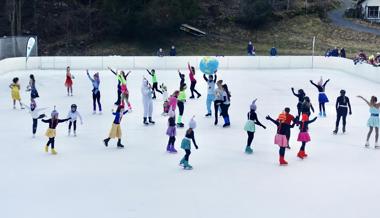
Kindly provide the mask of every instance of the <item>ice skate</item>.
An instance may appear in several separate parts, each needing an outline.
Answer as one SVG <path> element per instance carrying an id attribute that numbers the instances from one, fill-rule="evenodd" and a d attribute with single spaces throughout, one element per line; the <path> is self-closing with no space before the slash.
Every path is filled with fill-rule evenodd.
<path id="1" fill-rule="evenodd" d="M 245 150 L 245 153 L 248 154 L 252 154 L 253 152 L 252 148 L 249 146 L 247 146 Z"/>
<path id="2" fill-rule="evenodd" d="M 369 148 L 370 146 L 369 141 L 366 141 L 365 146 L 365 148 Z"/>
<path id="3" fill-rule="evenodd" d="M 376 149 L 380 149 L 380 147 L 376 141 L 374 148 Z"/>
<path id="4" fill-rule="evenodd" d="M 54 155 L 58 154 L 57 153 L 53 147 L 51 150 L 51 154 Z"/>
<path id="5" fill-rule="evenodd" d="M 149 123 L 151 124 L 155 124 L 155 120 L 154 122 L 150 116 L 149 119 Z"/>
<path id="6" fill-rule="evenodd" d="M 46 151 L 44 152 L 48 152 L 49 150 L 49 146 L 46 145 L 44 150 Z"/>

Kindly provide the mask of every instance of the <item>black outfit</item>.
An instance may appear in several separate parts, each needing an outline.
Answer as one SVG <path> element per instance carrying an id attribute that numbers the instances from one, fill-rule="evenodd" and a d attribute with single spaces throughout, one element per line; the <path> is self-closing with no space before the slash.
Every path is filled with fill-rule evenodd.
<path id="1" fill-rule="evenodd" d="M 267 119 L 273 122 L 277 127 L 277 134 L 281 135 L 285 135 L 285 137 L 287 133 L 290 132 L 290 128 L 293 128 L 295 126 L 295 122 L 291 125 L 283 123 L 281 123 L 278 121 L 273 119 L 269 116 L 267 116 Z M 280 147 L 279 151 L 279 155 L 281 156 L 285 156 L 285 151 L 286 147 Z"/>
<path id="2" fill-rule="evenodd" d="M 304 114 L 308 114 L 306 115 L 310 116 L 312 110 L 314 113 L 314 109 L 311 103 L 303 102 L 301 106 L 301 113 Z"/>
<path id="3" fill-rule="evenodd" d="M 117 101 L 113 104 L 117 105 L 120 105 L 121 101 L 121 83 L 118 79 L 117 90 Z M 111 69 L 110 70 L 116 77 L 117 75 L 117 73 Z M 99 100 L 100 98 L 100 93 L 99 95 Z M 95 107 L 95 102 L 94 104 L 94 109 Z M 94 100 L 94 96 L 93 94 L 93 98 Z M 100 105 L 100 100 L 99 103 Z M 126 80 L 126 77 L 125 78 Z"/>
<path id="4" fill-rule="evenodd" d="M 189 98 L 194 98 L 194 92 L 198 95 L 198 99 L 201 95 L 195 88 L 197 81 L 195 80 L 193 81 L 191 81 L 190 89 L 191 93 L 191 97 Z"/>
<path id="5" fill-rule="evenodd" d="M 69 125 L 68 129 L 69 127 L 69 131 L 73 125 L 74 132 L 75 130 L 76 132 L 77 121 L 75 120 L 76 121 L 71 121 L 70 120 Z"/>
<path id="6" fill-rule="evenodd" d="M 41 119 L 45 117 L 45 114 L 41 114 L 37 119 L 33 119 L 32 131 L 34 135 L 36 133 L 38 124 L 38 119 Z"/>
<path id="7" fill-rule="evenodd" d="M 102 111 L 101 102 L 100 104 L 100 100 L 101 94 L 100 96 L 100 91 L 94 92 L 94 89 L 92 93 L 93 103 L 93 110 L 96 111 L 96 102 L 98 105 L 99 111 Z M 120 98 L 119 100 L 120 96 L 118 99 L 120 103 Z"/>
<path id="8" fill-rule="evenodd" d="M 182 88 L 185 83 L 185 75 L 179 72 L 180 82 L 180 88 L 181 90 L 181 86 Z"/>
<path id="9" fill-rule="evenodd" d="M 176 126 L 175 119 L 175 117 L 170 117 L 168 120 L 170 128 L 171 127 L 172 127 Z M 170 145 L 174 145 L 175 141 L 176 141 L 176 137 L 174 136 L 169 136 L 169 139 L 168 144 Z"/>
<path id="10" fill-rule="evenodd" d="M 297 97 L 298 99 L 297 108 L 298 112 L 298 116 L 300 116 L 302 109 L 302 104 L 304 101 L 305 95 L 306 97 L 305 93 L 299 94 L 298 94 L 294 92 L 294 89 L 292 89 L 293 95 Z"/>
<path id="11" fill-rule="evenodd" d="M 324 92 L 325 90 L 325 88 L 326 84 L 331 80 L 327 80 L 322 86 L 316 84 L 312 81 L 310 81 L 312 85 L 313 85 L 317 88 L 319 93 Z M 325 112 L 325 103 L 323 103 L 319 102 L 319 108 L 320 112 L 326 113 Z"/>
<path id="12" fill-rule="evenodd" d="M 60 123 L 65 122 L 71 119 L 69 118 L 65 119 L 47 119 L 49 120 L 42 119 L 42 122 L 47 123 L 49 123 L 49 128 L 52 129 L 56 129 L 57 125 Z M 55 137 L 51 138 L 50 137 L 47 143 L 47 147 L 48 146 L 50 145 L 52 149 L 54 149 L 55 139 Z"/>
<path id="13" fill-rule="evenodd" d="M 182 116 L 184 112 L 184 102 L 182 101 L 177 101 L 177 105 L 179 110 L 179 116 Z"/>
<path id="14" fill-rule="evenodd" d="M 349 110 L 351 114 L 351 107 L 350 102 L 348 97 L 344 96 L 339 96 L 336 101 L 336 109 L 337 113 L 336 126 L 334 133 L 337 133 L 339 126 L 340 120 L 342 117 L 343 125 L 343 132 L 345 132 L 346 122 L 346 118 Z"/>
<path id="15" fill-rule="evenodd" d="M 152 87 L 153 95 L 153 99 L 156 99 L 156 96 L 155 91 L 159 92 L 160 94 L 164 94 L 163 93 L 162 91 L 158 89 L 158 84 L 157 82 L 153 82 Z M 152 78 L 154 74 L 152 73 L 148 70 L 147 69 L 148 74 L 152 76 Z"/>
<path id="16" fill-rule="evenodd" d="M 198 148 L 196 143 L 194 135 L 194 131 L 187 131 L 185 137 L 191 139 L 193 143 L 197 150 L 197 148 Z M 189 149 L 185 149 L 185 154 L 184 158 L 187 162 L 189 159 L 189 157 L 191 153 L 191 150 Z"/>

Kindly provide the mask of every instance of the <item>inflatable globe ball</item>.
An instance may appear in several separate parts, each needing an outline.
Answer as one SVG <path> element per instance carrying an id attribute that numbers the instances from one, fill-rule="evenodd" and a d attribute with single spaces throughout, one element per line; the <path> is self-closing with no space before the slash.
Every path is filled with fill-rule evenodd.
<path id="1" fill-rule="evenodd" d="M 199 66 L 202 73 L 209 75 L 213 75 L 218 68 L 219 63 L 217 59 L 210 57 L 205 57 L 200 61 L 200 65 Z"/>

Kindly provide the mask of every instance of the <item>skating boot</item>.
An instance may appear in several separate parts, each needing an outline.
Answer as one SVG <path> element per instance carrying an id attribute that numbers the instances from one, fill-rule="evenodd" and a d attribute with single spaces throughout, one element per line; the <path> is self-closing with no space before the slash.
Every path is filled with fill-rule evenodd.
<path id="1" fill-rule="evenodd" d="M 170 150 L 171 153 L 177 153 L 177 151 L 174 147 L 174 145 L 171 145 Z"/>
<path id="2" fill-rule="evenodd" d="M 205 113 L 205 117 L 210 117 L 211 115 L 211 113 L 207 113 L 206 115 Z"/>
<path id="3" fill-rule="evenodd" d="M 177 127 L 182 128 L 184 127 L 184 124 L 182 123 L 177 123 Z"/>
<path id="4" fill-rule="evenodd" d="M 326 112 L 323 112 L 323 117 L 326 117 Z"/>
<path id="5" fill-rule="evenodd" d="M 333 131 L 333 133 L 335 136 L 338 132 L 338 128 L 334 128 L 336 129 Z"/>
<path id="6" fill-rule="evenodd" d="M 76 131 L 74 129 L 74 137 L 78 136 L 76 135 Z"/>
<path id="7" fill-rule="evenodd" d="M 201 94 L 198 94 L 197 98 L 200 98 L 201 96 Z"/>
<path id="8" fill-rule="evenodd" d="M 319 117 L 322 117 L 322 112 L 319 112 Z"/>
<path id="9" fill-rule="evenodd" d="M 49 150 L 49 146 L 46 145 L 45 148 L 45 152 L 48 152 Z"/>
<path id="10" fill-rule="evenodd" d="M 194 99 L 194 96 L 191 96 L 188 98 L 193 99 Z"/>
<path id="11" fill-rule="evenodd" d="M 149 117 L 149 123 L 151 124 L 155 124 L 155 122 L 153 121 L 151 117 Z"/>
<path id="12" fill-rule="evenodd" d="M 288 163 L 289 162 L 285 161 L 284 156 L 280 156 L 279 161 L 280 165 L 283 166 L 288 165 Z"/>
<path id="13" fill-rule="evenodd" d="M 93 115 L 97 114 L 96 113 L 96 111 L 93 111 Z"/>
<path id="14" fill-rule="evenodd" d="M 245 153 L 248 154 L 252 154 L 253 152 L 253 151 L 250 146 L 246 146 Z"/>
<path id="15" fill-rule="evenodd" d="M 108 138 L 103 140 L 106 147 L 108 147 L 108 143 L 110 139 L 111 138 Z"/>
<path id="16" fill-rule="evenodd" d="M 346 131 L 346 129 L 344 125 L 342 130 L 344 134 Z"/>
<path id="17" fill-rule="evenodd" d="M 170 153 L 171 151 L 171 146 L 172 145 L 168 144 L 166 150 L 166 151 Z"/>
<path id="18" fill-rule="evenodd" d="M 183 166 L 185 161 L 185 160 L 186 159 L 182 158 L 179 164 L 181 166 Z"/>
<path id="19" fill-rule="evenodd" d="M 297 155 L 297 157 L 301 158 L 299 159 L 304 159 L 305 157 L 305 152 L 303 151 L 299 151 Z"/>
<path id="20" fill-rule="evenodd" d="M 288 144 L 287 149 L 291 149 L 291 148 Z"/>
<path id="21" fill-rule="evenodd" d="M 58 154 L 57 153 L 53 147 L 51 150 L 51 154 L 54 155 Z"/>
<path id="22" fill-rule="evenodd" d="M 380 147 L 376 141 L 374 148 L 376 149 L 380 149 Z"/>
<path id="23" fill-rule="evenodd" d="M 71 134 L 71 130 L 69 128 L 68 130 L 68 136 L 72 135 Z"/>
<path id="24" fill-rule="evenodd" d="M 143 122 L 145 125 L 149 125 L 149 122 L 148 124 L 147 119 L 148 118 L 144 117 Z"/>
<path id="25" fill-rule="evenodd" d="M 121 139 L 118 139 L 117 146 L 119 148 L 124 148 L 124 145 L 121 144 Z"/>
<path id="26" fill-rule="evenodd" d="M 194 168 L 187 162 L 189 161 L 184 161 L 184 170 L 191 170 Z"/>
<path id="27" fill-rule="evenodd" d="M 370 145 L 368 140 L 367 142 L 366 140 L 365 147 L 365 148 L 369 148 Z"/>

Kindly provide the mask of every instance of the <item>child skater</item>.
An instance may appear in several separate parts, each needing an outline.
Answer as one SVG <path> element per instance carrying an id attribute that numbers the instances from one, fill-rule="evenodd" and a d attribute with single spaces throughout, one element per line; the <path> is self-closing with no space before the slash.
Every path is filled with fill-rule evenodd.
<path id="1" fill-rule="evenodd" d="M 175 116 L 175 112 L 172 110 L 170 110 L 169 113 L 168 123 L 168 127 L 166 133 L 169 137 L 169 139 L 168 143 L 167 148 L 166 147 L 167 152 L 172 153 L 177 153 L 177 151 L 174 146 L 176 139 L 176 129 Z"/>
<path id="2" fill-rule="evenodd" d="M 208 79 L 204 73 L 203 77 L 204 79 L 207 83 L 208 87 L 206 103 L 207 113 L 205 116 L 207 117 L 212 116 L 212 112 L 211 107 L 212 104 L 215 99 L 215 85 L 217 80 L 217 76 L 215 71 L 215 75 L 210 75 L 209 74 Z"/>
<path id="3" fill-rule="evenodd" d="M 167 104 L 165 108 L 167 110 L 166 114 L 167 114 L 171 111 L 173 111 L 175 116 L 175 111 L 177 106 L 178 100 L 179 92 L 177 89 L 168 99 Z"/>
<path id="4" fill-rule="evenodd" d="M 36 83 L 35 78 L 33 74 L 30 74 L 29 86 L 28 84 L 27 88 L 28 89 L 26 90 L 31 92 L 31 101 L 34 101 L 34 99 L 39 97 L 38 91 L 37 90 L 35 84 Z"/>
<path id="5" fill-rule="evenodd" d="M 201 95 L 195 88 L 197 82 L 195 78 L 195 69 L 192 65 L 191 67 L 189 62 L 188 64 L 189 73 L 189 77 L 191 82 L 190 88 L 191 94 L 190 99 L 193 99 L 194 97 L 194 91 L 197 95 L 197 98 L 200 98 L 201 96 Z"/>
<path id="6" fill-rule="evenodd" d="M 73 96 L 73 81 L 74 77 L 71 73 L 70 71 L 70 67 L 68 66 L 66 69 L 66 76 L 65 85 L 67 88 L 67 95 L 70 96 L 70 95 Z"/>
<path id="7" fill-rule="evenodd" d="M 114 71 L 109 67 L 107 68 L 116 76 L 118 81 L 117 90 L 118 97 L 116 103 L 115 101 L 115 105 L 125 105 L 125 100 L 128 106 L 129 112 L 132 110 L 132 106 L 129 101 L 129 91 L 127 87 L 127 77 L 130 75 L 131 71 L 129 71 L 126 75 L 124 71 L 119 71 L 118 73 Z"/>
<path id="8" fill-rule="evenodd" d="M 155 71 L 153 68 L 150 72 L 148 69 L 146 69 L 149 75 L 151 75 L 152 79 L 153 88 L 152 86 L 153 93 L 153 99 L 156 99 L 156 96 L 155 91 L 160 92 L 158 93 L 163 94 L 161 90 L 158 89 L 158 85 L 157 76 Z"/>
<path id="9" fill-rule="evenodd" d="M 73 127 L 74 136 L 76 136 L 77 118 L 79 118 L 82 126 L 83 122 L 82 118 L 80 114 L 77 110 L 77 106 L 76 104 L 72 104 L 71 106 L 71 110 L 69 112 L 67 117 L 70 118 L 68 128 L 68 135 L 69 137 L 71 133 L 71 129 L 72 125 Z"/>
<path id="10" fill-rule="evenodd" d="M 310 136 L 308 132 L 308 128 L 309 124 L 314 122 L 315 120 L 316 122 L 317 117 L 311 120 L 309 120 L 309 118 L 307 114 L 303 114 L 301 120 L 302 121 L 299 121 L 299 117 L 296 122 L 300 127 L 300 133 L 299 133 L 297 141 L 302 142 L 302 144 L 297 156 L 302 159 L 306 158 L 308 156 L 305 152 L 306 143 L 310 141 L 311 140 Z"/>
<path id="11" fill-rule="evenodd" d="M 49 123 L 49 127 L 46 132 L 45 134 L 49 139 L 45 147 L 45 152 L 48 152 L 49 150 L 49 145 L 51 148 L 51 153 L 54 155 L 58 154 L 57 153 L 55 150 L 55 146 L 56 128 L 59 123 L 65 122 L 69 120 L 70 120 L 70 118 L 64 119 L 60 119 L 58 118 L 59 114 L 54 107 L 54 109 L 51 114 L 51 118 L 46 120 L 42 118 L 42 122 L 47 123 Z"/>
<path id="12" fill-rule="evenodd" d="M 24 106 L 28 109 L 30 114 L 32 118 L 32 131 L 33 137 L 34 139 L 37 129 L 38 123 L 38 119 L 41 119 L 45 117 L 47 115 L 43 114 L 40 114 L 39 112 L 44 110 L 47 108 L 38 108 L 37 110 L 37 105 L 35 101 L 33 100 L 32 100 L 29 108 L 28 106 L 23 104 L 23 106 Z"/>
<path id="13" fill-rule="evenodd" d="M 108 144 L 111 138 L 116 138 L 118 139 L 117 146 L 119 148 L 124 148 L 124 144 L 123 146 L 121 143 L 122 132 L 120 124 L 123 116 L 124 115 L 129 111 L 127 110 L 124 111 L 124 107 L 123 105 L 119 105 L 115 113 L 112 110 L 112 114 L 115 116 L 113 124 L 109 134 L 109 137 L 103 140 L 106 147 L 108 147 Z"/>
<path id="14" fill-rule="evenodd" d="M 346 119 L 349 109 L 349 115 L 353 114 L 352 113 L 351 106 L 349 99 L 346 95 L 346 91 L 345 90 L 341 90 L 340 92 L 340 96 L 337 98 L 336 103 L 336 109 L 337 113 L 336 126 L 334 131 L 332 133 L 336 135 L 338 132 L 340 120 L 342 117 L 343 122 L 343 126 L 342 130 L 344 134 L 346 131 Z"/>
<path id="15" fill-rule="evenodd" d="M 370 145 L 369 140 L 372 133 L 373 129 L 375 129 L 375 148 L 379 150 L 380 146 L 378 144 L 379 131 L 380 123 L 379 117 L 380 111 L 380 103 L 377 103 L 377 97 L 373 96 L 371 97 L 370 101 L 366 100 L 364 97 L 360 96 L 357 97 L 360 98 L 366 102 L 370 108 L 369 110 L 370 114 L 370 117 L 367 122 L 367 126 L 369 127 L 369 131 L 367 135 L 367 138 L 365 146 L 367 148 L 369 148 Z"/>
<path id="16" fill-rule="evenodd" d="M 254 138 L 254 134 L 256 130 L 255 125 L 258 125 L 265 129 L 267 128 L 262 124 L 260 122 L 257 117 L 256 110 L 257 108 L 256 103 L 257 99 L 255 99 L 250 106 L 250 110 L 247 115 L 248 119 L 245 124 L 244 129 L 247 133 L 248 137 L 247 141 L 247 145 L 245 151 L 246 154 L 252 154 L 253 152 L 251 145 Z"/>
<path id="17" fill-rule="evenodd" d="M 285 151 L 288 145 L 286 134 L 289 130 L 286 129 L 289 128 L 293 128 L 295 124 L 291 125 L 291 126 L 284 124 L 286 117 L 284 114 L 280 114 L 279 118 L 276 120 L 272 119 L 269 115 L 266 117 L 266 119 L 272 121 L 277 127 L 277 132 L 275 136 L 274 143 L 280 147 L 279 152 L 279 161 L 280 165 L 287 165 L 288 163 L 285 159 Z"/>
<path id="18" fill-rule="evenodd" d="M 178 87 L 182 87 L 185 83 L 185 74 L 182 74 L 178 68 L 178 72 L 180 79 L 180 86 Z"/>
<path id="19" fill-rule="evenodd" d="M 14 77 L 16 78 L 13 78 L 12 82 L 9 86 L 11 90 L 11 94 L 13 101 L 13 109 L 16 109 L 16 101 L 19 101 L 20 107 L 22 109 L 24 109 L 24 107 L 21 101 L 20 92 L 20 86 L 18 82 L 19 82 L 19 78 L 18 77 Z"/>
<path id="20" fill-rule="evenodd" d="M 311 113 L 311 111 L 314 112 L 314 108 L 312 104 L 311 103 L 310 98 L 307 96 L 305 96 L 304 101 L 301 106 L 301 114 L 307 114 L 309 117 Z"/>
<path id="21" fill-rule="evenodd" d="M 186 132 L 185 136 L 182 141 L 181 144 L 181 148 L 185 150 L 185 156 L 181 159 L 180 164 L 186 170 L 192 170 L 193 168 L 189 163 L 189 157 L 191 153 L 191 141 L 192 141 L 196 149 L 198 149 L 194 136 L 194 130 L 196 127 L 196 122 L 193 117 L 190 122 L 189 124 L 189 128 Z"/>
<path id="22" fill-rule="evenodd" d="M 223 102 L 223 91 L 224 93 L 223 84 L 223 80 L 219 80 L 216 84 L 217 84 L 217 88 L 215 90 L 214 110 L 214 116 L 215 118 L 214 125 L 217 125 L 218 123 L 218 114 L 220 107 L 221 109 L 221 105 Z"/>
<path id="23" fill-rule="evenodd" d="M 182 117 L 184 113 L 184 105 L 186 101 L 186 95 L 185 91 L 187 87 L 186 84 L 183 84 L 180 88 L 179 94 L 178 97 L 177 104 L 179 111 L 179 115 L 177 121 L 177 126 L 181 128 L 185 126 L 184 125 L 182 122 Z"/>
<path id="24" fill-rule="evenodd" d="M 91 78 L 91 77 L 88 70 L 87 71 L 87 75 L 93 86 L 92 92 L 93 106 L 93 114 L 96 114 L 96 102 L 98 105 L 99 112 L 101 115 L 102 111 L 102 107 L 100 101 L 101 94 L 99 89 L 100 83 L 99 73 L 98 72 L 93 75 L 93 78 Z M 75 135 L 75 132 L 74 133 Z"/>
<path id="25" fill-rule="evenodd" d="M 148 81 L 144 77 L 143 80 L 141 89 L 143 100 L 144 112 L 143 123 L 146 125 L 151 124 L 155 124 L 155 123 L 152 119 L 153 107 L 152 94 L 152 90 L 151 86 Z"/>
<path id="26" fill-rule="evenodd" d="M 302 115 L 301 114 L 302 104 L 304 101 L 304 99 L 306 95 L 304 91 L 302 90 L 304 89 L 300 89 L 299 88 L 298 93 L 295 93 L 293 86 L 291 89 L 294 96 L 296 96 L 298 99 L 297 108 L 298 112 L 298 116 Z"/>
<path id="27" fill-rule="evenodd" d="M 291 114 L 290 113 L 290 108 L 286 107 L 284 110 L 285 119 L 284 124 L 287 125 L 291 126 L 292 124 L 293 122 L 294 124 L 295 119 L 293 115 Z M 287 138 L 288 144 L 287 148 L 290 149 L 291 149 L 290 145 L 289 144 L 291 133 L 291 128 L 285 128 L 289 131 L 285 133 Z"/>
<path id="28" fill-rule="evenodd" d="M 231 95 L 229 90 L 227 84 L 223 84 L 222 89 L 223 87 L 223 91 L 222 98 L 223 96 L 223 101 L 221 105 L 221 113 L 223 117 L 225 123 L 224 123 L 223 127 L 227 127 L 230 126 L 230 120 L 228 111 L 230 106 Z"/>
<path id="29" fill-rule="evenodd" d="M 318 89 L 319 93 L 318 102 L 319 100 L 319 107 L 320 113 L 319 111 L 319 116 L 323 116 L 326 117 L 325 104 L 326 103 L 330 102 L 329 101 L 325 93 L 325 89 L 326 85 L 330 80 L 329 79 L 324 82 L 326 83 L 323 83 L 323 81 L 322 76 L 320 80 L 317 85 L 311 80 L 310 79 L 310 83 L 316 87 Z"/>
<path id="30" fill-rule="evenodd" d="M 162 115 L 164 116 L 168 115 L 169 109 L 169 105 L 168 100 L 169 98 L 167 88 L 165 84 L 163 82 L 160 86 L 160 90 L 161 89 L 163 93 L 162 97 L 163 95 L 163 102 L 164 100 L 163 107 L 163 111 Z"/>

